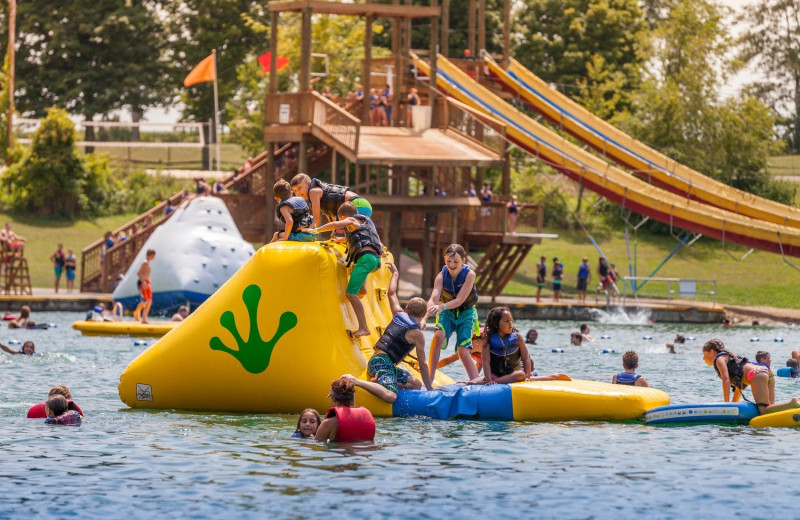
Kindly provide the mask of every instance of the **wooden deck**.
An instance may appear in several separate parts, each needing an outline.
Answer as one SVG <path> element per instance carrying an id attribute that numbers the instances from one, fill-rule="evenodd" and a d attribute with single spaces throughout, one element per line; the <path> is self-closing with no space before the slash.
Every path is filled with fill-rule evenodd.
<path id="1" fill-rule="evenodd" d="M 407 128 L 362 126 L 357 156 L 357 163 L 367 165 L 404 166 L 426 165 L 424 166 L 481 167 L 503 166 L 503 159 L 484 146 L 448 130 L 430 129 L 420 132 Z"/>

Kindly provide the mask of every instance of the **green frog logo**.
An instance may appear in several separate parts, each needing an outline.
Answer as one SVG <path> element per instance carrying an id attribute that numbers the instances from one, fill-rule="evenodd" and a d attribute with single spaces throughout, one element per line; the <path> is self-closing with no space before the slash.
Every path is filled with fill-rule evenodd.
<path id="1" fill-rule="evenodd" d="M 235 315 L 230 311 L 225 311 L 220 318 L 220 324 L 231 333 L 237 342 L 238 350 L 234 350 L 225 345 L 219 337 L 215 336 L 210 340 L 209 345 L 211 349 L 228 353 L 238 360 L 246 371 L 254 374 L 258 374 L 265 371 L 269 365 L 272 353 L 276 344 L 285 334 L 296 326 L 298 322 L 297 316 L 291 312 L 285 312 L 280 316 L 277 330 L 272 338 L 268 341 L 262 340 L 257 321 L 257 311 L 262 293 L 260 288 L 256 285 L 250 285 L 243 291 L 242 299 L 248 311 L 250 326 L 249 336 L 246 343 L 242 338 L 236 325 Z"/>

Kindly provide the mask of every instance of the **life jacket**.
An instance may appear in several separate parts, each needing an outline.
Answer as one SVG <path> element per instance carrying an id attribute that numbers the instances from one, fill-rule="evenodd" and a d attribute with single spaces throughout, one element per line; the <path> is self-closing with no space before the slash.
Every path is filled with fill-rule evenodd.
<path id="1" fill-rule="evenodd" d="M 326 418 L 336 416 L 338 421 L 338 430 L 333 442 L 370 441 L 374 439 L 376 429 L 374 419 L 370 411 L 363 407 L 336 406 L 329 409 L 326 413 Z"/>
<path id="2" fill-rule="evenodd" d="M 348 266 L 358 259 L 363 248 L 370 246 L 374 249 L 375 254 L 380 255 L 382 251 L 382 244 L 376 228 L 373 222 L 368 216 L 357 214 L 352 216 L 362 224 L 359 228 L 353 231 L 345 230 L 345 234 L 347 238 L 348 244 L 347 264 Z"/>
<path id="3" fill-rule="evenodd" d="M 578 274 L 578 278 L 588 278 L 589 273 L 589 269 L 588 264 L 581 263 L 579 266 Z"/>
<path id="4" fill-rule="evenodd" d="M 289 206 L 292 212 L 293 224 L 291 232 L 295 233 L 304 228 L 315 227 L 314 219 L 305 200 L 300 197 L 293 196 L 280 202 L 276 207 L 276 213 L 277 217 L 280 221 L 286 223 L 281 211 L 282 206 Z"/>
<path id="5" fill-rule="evenodd" d="M 492 374 L 500 376 L 512 373 L 520 368 L 521 354 L 518 344 L 518 338 L 517 331 L 515 330 L 506 336 L 505 340 L 501 339 L 498 333 L 494 333 L 489 339 L 490 353 L 490 365 Z"/>
<path id="6" fill-rule="evenodd" d="M 616 384 L 635 386 L 635 382 L 642 376 L 640 374 L 624 372 L 622 372 L 616 375 Z"/>
<path id="7" fill-rule="evenodd" d="M 375 348 L 386 353 L 395 364 L 400 362 L 415 348 L 414 344 L 409 342 L 406 338 L 406 331 L 414 329 L 419 329 L 419 324 L 405 312 L 397 313 L 387 327 L 385 331 L 376 343 Z"/>
<path id="8" fill-rule="evenodd" d="M 467 275 L 470 270 L 469 266 L 464 264 L 455 280 L 453 280 L 446 266 L 443 267 L 442 272 L 443 279 L 442 282 L 442 291 L 440 296 L 439 303 L 446 303 L 455 299 L 458 295 L 465 282 Z M 461 305 L 455 310 L 461 312 L 477 304 L 478 298 L 477 290 L 473 282 L 470 293 Z"/>
<path id="9" fill-rule="evenodd" d="M 332 220 L 336 220 L 339 208 L 346 200 L 346 194 L 348 187 L 341 185 L 324 183 L 318 179 L 313 178 L 308 187 L 308 191 L 314 188 L 319 188 L 323 191 L 319 202 L 321 213 L 326 215 Z M 310 199 L 309 204 L 310 207 Z"/>
<path id="10" fill-rule="evenodd" d="M 42 402 L 34 405 L 30 408 L 27 414 L 27 418 L 42 419 L 47 418 L 45 410 L 46 402 Z M 71 400 L 67 400 L 68 406 L 68 410 L 73 410 L 78 412 L 82 416 L 84 415 L 80 407 L 75 403 Z"/>
<path id="11" fill-rule="evenodd" d="M 732 389 L 733 388 L 737 388 L 742 389 L 742 379 L 744 375 L 743 367 L 749 360 L 745 357 L 736 356 L 728 352 L 720 352 L 715 355 L 713 363 L 714 368 L 720 378 L 721 376 L 720 371 L 716 364 L 717 359 L 723 355 L 728 356 L 727 367 Z"/>
<path id="12" fill-rule="evenodd" d="M 604 278 L 608 277 L 609 272 L 609 268 L 608 264 L 600 263 L 598 267 L 599 277 Z"/>

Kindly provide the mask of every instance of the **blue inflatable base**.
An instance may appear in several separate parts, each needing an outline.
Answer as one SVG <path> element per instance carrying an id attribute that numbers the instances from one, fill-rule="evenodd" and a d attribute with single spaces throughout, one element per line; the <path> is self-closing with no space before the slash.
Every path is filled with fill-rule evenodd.
<path id="1" fill-rule="evenodd" d="M 649 410 L 645 413 L 645 423 L 649 425 L 670 424 L 695 424 L 699 423 L 732 424 L 748 424 L 750 420 L 758 415 L 757 407 L 753 404 L 748 402 L 732 403 L 690 404 L 677 404 L 659 407 Z"/>
<path id="2" fill-rule="evenodd" d="M 442 390 L 422 391 L 402 390 L 398 392 L 398 397 L 393 406 L 393 416 L 423 416 L 437 419 L 462 418 L 509 421 L 513 420 L 513 412 L 511 390 L 510 386 L 506 384 L 496 384 L 487 386 L 481 385 L 464 386 L 460 385 L 452 385 L 436 387 Z"/>
<path id="3" fill-rule="evenodd" d="M 788 377 L 786 378 L 796 377 L 794 374 L 798 371 L 790 367 L 781 367 L 776 370 L 776 375 L 780 377 Z"/>
<path id="4" fill-rule="evenodd" d="M 212 295 L 188 291 L 169 291 L 165 292 L 153 292 L 153 303 L 150 312 L 151 315 L 162 313 L 167 313 L 176 311 L 182 305 L 189 304 L 191 309 L 196 308 L 208 299 Z M 128 310 L 133 311 L 140 302 L 140 296 L 136 296 L 126 297 L 115 300 L 121 303 Z"/>

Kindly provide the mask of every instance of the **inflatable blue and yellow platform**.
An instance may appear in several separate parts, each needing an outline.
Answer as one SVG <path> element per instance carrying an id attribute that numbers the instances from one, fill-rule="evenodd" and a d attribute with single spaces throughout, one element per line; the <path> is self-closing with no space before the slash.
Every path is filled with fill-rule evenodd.
<path id="1" fill-rule="evenodd" d="M 297 413 L 308 407 L 325 410 L 330 404 L 327 396 L 331 382 L 347 372 L 366 379 L 366 366 L 381 331 L 392 320 L 387 294 L 391 273 L 385 265 L 368 277 L 362 299 L 371 335 L 353 339 L 346 331 L 357 329 L 357 320 L 344 294 L 348 277 L 342 246 L 331 243 L 280 242 L 263 246 L 240 270 L 181 324 L 136 358 L 120 376 L 119 393 L 122 401 L 133 408 L 159 408 L 238 412 Z M 669 396 L 660 390 L 586 381 L 553 381 L 462 387 L 440 372 L 433 384 L 444 389 L 424 392 L 401 391 L 393 406 L 358 388 L 355 404 L 369 408 L 376 417 L 413 415 L 440 418 L 464 417 L 493 420 L 542 421 L 585 420 L 624 420 L 641 418 L 646 410 L 669 403 Z M 419 377 L 411 362 L 406 367 Z M 383 258 L 384 264 L 392 260 L 388 253 Z"/>

